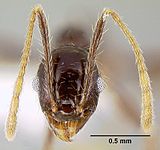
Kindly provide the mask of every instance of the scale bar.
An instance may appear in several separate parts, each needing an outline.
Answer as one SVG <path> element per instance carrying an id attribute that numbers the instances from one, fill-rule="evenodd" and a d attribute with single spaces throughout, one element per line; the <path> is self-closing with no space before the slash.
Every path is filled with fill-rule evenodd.
<path id="1" fill-rule="evenodd" d="M 128 135 L 127 133 L 127 135 L 123 134 L 93 134 L 89 136 L 94 137 L 151 137 L 151 135 L 147 134 L 132 134 Z"/>

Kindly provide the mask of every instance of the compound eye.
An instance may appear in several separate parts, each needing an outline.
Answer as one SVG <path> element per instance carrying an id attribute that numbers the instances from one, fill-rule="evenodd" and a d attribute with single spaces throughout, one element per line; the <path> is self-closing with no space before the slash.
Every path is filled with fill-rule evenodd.
<path id="1" fill-rule="evenodd" d="M 32 82 L 32 87 L 34 91 L 39 92 L 39 79 L 37 75 L 36 78 L 35 76 Z"/>
<path id="2" fill-rule="evenodd" d="M 98 77 L 97 81 L 98 91 L 99 93 L 103 91 L 105 87 L 106 87 L 105 82 L 101 77 Z"/>

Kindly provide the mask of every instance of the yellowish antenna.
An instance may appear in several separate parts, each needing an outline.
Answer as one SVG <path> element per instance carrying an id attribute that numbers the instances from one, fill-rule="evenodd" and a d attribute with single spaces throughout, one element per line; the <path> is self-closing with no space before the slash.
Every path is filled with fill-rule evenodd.
<path id="1" fill-rule="evenodd" d="M 25 42 L 22 56 L 20 64 L 20 68 L 19 72 L 15 85 L 14 89 L 11 103 L 8 117 L 6 125 L 6 137 L 8 140 L 12 140 L 14 136 L 16 128 L 17 120 L 17 115 L 19 104 L 19 97 L 22 90 L 24 75 L 25 75 L 26 67 L 28 62 L 30 51 L 32 40 L 34 26 L 35 24 L 36 16 L 38 17 L 39 25 L 42 41 L 44 52 L 44 64 L 47 77 L 48 85 L 48 91 L 50 95 L 52 102 L 53 110 L 56 110 L 56 104 L 54 100 L 53 99 L 52 92 L 51 94 L 52 88 L 53 80 L 52 74 L 50 71 L 52 66 L 51 63 L 52 59 L 51 55 L 49 39 L 49 34 L 47 22 L 43 9 L 40 5 L 36 5 L 32 10 L 29 22 L 28 30 Z"/>
<path id="2" fill-rule="evenodd" d="M 127 38 L 133 49 L 138 70 L 139 76 L 139 80 L 141 89 L 142 97 L 142 104 L 141 121 L 141 125 L 144 131 L 144 132 L 148 132 L 151 130 L 152 124 L 152 116 L 153 112 L 152 103 L 153 100 L 151 88 L 149 74 L 148 76 L 147 70 L 141 50 L 138 43 L 125 24 L 114 10 L 107 10 L 105 9 L 102 13 L 102 14 L 98 20 L 94 30 L 93 36 L 90 45 L 88 57 L 88 61 L 86 65 L 86 72 L 84 81 L 85 81 L 83 94 L 81 103 L 80 104 L 77 108 L 78 111 L 82 112 L 84 106 L 86 101 L 89 97 L 88 93 L 90 93 L 91 88 L 92 84 L 91 82 L 92 80 L 94 69 L 96 62 L 96 57 L 97 53 L 96 52 L 98 48 L 102 35 L 107 16 L 111 16 L 113 19 L 118 25 L 122 31 L 125 37 Z"/>

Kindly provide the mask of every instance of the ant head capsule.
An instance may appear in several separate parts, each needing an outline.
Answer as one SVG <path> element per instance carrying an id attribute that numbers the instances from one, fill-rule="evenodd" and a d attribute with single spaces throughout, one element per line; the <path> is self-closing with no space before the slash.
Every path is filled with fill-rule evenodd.
<path id="1" fill-rule="evenodd" d="M 43 62 L 41 63 L 38 71 L 39 85 L 39 92 L 38 90 L 40 102 L 43 111 L 48 121 L 51 128 L 59 138 L 66 141 L 70 141 L 70 138 L 78 132 L 84 125 L 95 110 L 97 105 L 99 94 L 98 86 L 97 81 L 99 76 L 97 68 L 95 65 L 95 70 L 93 74 L 92 82 L 92 86 L 89 93 L 89 99 L 87 99 L 83 107 L 82 106 L 82 111 L 78 111 L 78 107 L 81 102 L 83 95 L 84 84 L 85 68 L 87 59 L 88 51 L 84 49 L 78 48 L 74 46 L 65 46 L 58 49 L 52 50 L 52 69 L 53 79 L 52 92 L 54 100 L 56 104 L 56 111 L 53 111 L 52 107 L 52 103 L 47 89 L 47 75 L 45 71 L 45 66 Z"/>

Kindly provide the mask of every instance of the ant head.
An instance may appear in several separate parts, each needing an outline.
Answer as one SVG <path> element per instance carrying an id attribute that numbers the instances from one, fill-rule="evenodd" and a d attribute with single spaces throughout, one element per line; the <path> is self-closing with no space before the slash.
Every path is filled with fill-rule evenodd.
<path id="1" fill-rule="evenodd" d="M 59 138 L 65 141 L 70 141 L 70 138 L 78 132 L 82 128 L 89 118 L 92 115 L 96 108 L 99 94 L 97 81 L 98 77 L 98 71 L 96 67 L 93 75 L 91 90 L 87 94 L 89 95 L 88 98 L 83 105 L 81 111 L 78 109 L 84 94 L 83 90 L 85 86 L 84 83 L 85 69 L 87 58 L 88 50 L 78 48 L 74 46 L 65 46 L 58 49 L 52 50 L 52 78 L 53 82 L 51 92 L 55 106 L 53 104 L 49 92 L 47 84 L 47 76 L 44 63 L 42 62 L 39 68 L 38 74 L 39 82 L 39 93 L 40 103 L 43 111 L 48 121 L 51 128 Z"/>

